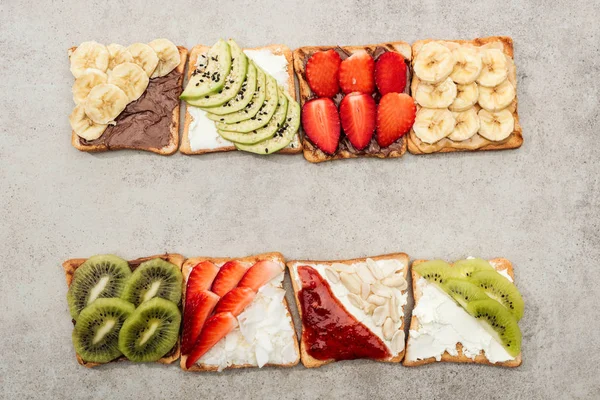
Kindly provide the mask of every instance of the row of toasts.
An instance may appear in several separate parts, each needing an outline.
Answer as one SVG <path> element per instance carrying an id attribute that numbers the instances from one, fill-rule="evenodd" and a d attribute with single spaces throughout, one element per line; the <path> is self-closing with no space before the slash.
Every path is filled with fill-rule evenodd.
<path id="1" fill-rule="evenodd" d="M 73 146 L 82 151 L 93 152 L 133 148 L 170 156 L 179 149 L 184 155 L 239 150 L 265 155 L 274 153 L 291 154 L 302 152 L 308 161 L 317 162 L 335 159 L 362 157 L 394 158 L 403 156 L 407 149 L 414 154 L 460 151 L 495 150 L 519 148 L 523 140 L 517 112 L 516 79 L 512 39 L 508 37 L 489 37 L 475 40 L 422 40 L 414 43 L 394 42 L 373 45 L 300 47 L 293 52 L 283 44 L 243 50 L 234 40 L 221 40 L 211 47 L 197 44 L 189 53 L 189 66 L 186 73 L 188 50 L 165 39 L 125 46 L 116 44 L 105 46 L 95 42 L 86 42 L 69 50 L 72 73 L 76 79 L 73 88 L 74 110 L 70 117 Z M 187 103 L 181 140 L 179 136 L 180 98 Z M 296 94 L 294 71 L 299 84 L 299 98 Z"/>
<path id="2" fill-rule="evenodd" d="M 415 366 L 441 361 L 476 363 L 517 368 L 521 363 L 521 333 L 517 322 L 523 317 L 524 302 L 514 283 L 513 265 L 504 258 L 485 260 L 471 257 L 449 264 L 440 260 L 413 260 L 409 278 L 409 257 L 403 253 L 340 261 L 286 260 L 281 253 L 267 253 L 242 258 L 183 257 L 177 254 L 165 254 L 127 261 L 113 255 L 99 255 L 84 259 L 71 259 L 63 262 L 68 288 L 67 300 L 74 325 L 73 342 L 78 362 L 88 368 L 118 360 L 171 364 L 180 358 L 181 369 L 192 371 L 219 371 L 230 368 L 274 366 L 291 367 L 301 361 L 308 369 L 343 360 L 364 359 Z M 302 332 L 299 345 L 283 285 L 286 265 L 289 273 L 301 321 Z M 408 300 L 411 291 L 414 302 L 407 340 L 405 334 L 404 308 Z"/>

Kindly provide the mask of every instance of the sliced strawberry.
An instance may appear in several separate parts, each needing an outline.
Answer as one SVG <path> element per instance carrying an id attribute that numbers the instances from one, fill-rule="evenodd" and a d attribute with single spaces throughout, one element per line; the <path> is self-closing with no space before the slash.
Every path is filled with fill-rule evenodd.
<path id="1" fill-rule="evenodd" d="M 327 51 L 320 51 L 313 54 L 306 63 L 306 77 L 311 90 L 319 97 L 334 97 L 339 91 L 338 77 L 341 60 L 339 54 L 332 49 Z"/>
<path id="2" fill-rule="evenodd" d="M 341 88 L 344 93 L 359 92 L 370 94 L 374 92 L 375 87 L 374 74 L 374 59 L 365 50 L 352 54 L 352 55 L 340 63 L 339 82 Z"/>
<path id="3" fill-rule="evenodd" d="M 235 288 L 247 270 L 247 266 L 235 259 L 224 264 L 220 269 L 212 285 L 212 291 L 219 296 L 223 297 L 231 290 Z"/>
<path id="4" fill-rule="evenodd" d="M 362 93 L 355 92 L 345 96 L 340 105 L 340 117 L 342 126 L 345 133 L 354 147 L 358 150 L 364 149 L 369 143 L 374 133 L 376 122 L 376 106 L 375 101 L 371 95 Z"/>
<path id="5" fill-rule="evenodd" d="M 192 351 L 186 361 L 186 368 L 190 368 L 217 343 L 229 333 L 238 326 L 237 319 L 230 313 L 220 313 L 214 315 L 207 320 L 201 333 L 196 342 Z"/>
<path id="6" fill-rule="evenodd" d="M 382 96 L 388 93 L 393 92 L 401 93 L 405 91 L 407 74 L 406 76 L 407 67 L 404 58 L 401 54 L 394 52 L 386 52 L 379 57 L 375 65 L 375 80 L 379 91 Z"/>
<path id="7" fill-rule="evenodd" d="M 272 261 L 262 260 L 253 265 L 246 273 L 238 285 L 238 287 L 248 287 L 252 289 L 256 292 L 261 287 L 283 272 L 279 264 Z"/>
<path id="8" fill-rule="evenodd" d="M 213 263 L 209 261 L 203 261 L 194 266 L 188 278 L 186 290 L 186 293 L 198 293 L 202 291 L 210 289 L 217 273 L 219 272 L 219 268 Z"/>
<path id="9" fill-rule="evenodd" d="M 183 321 L 182 343 L 181 354 L 189 354 L 200 333 L 201 332 L 206 320 L 220 300 L 219 296 L 210 291 L 205 290 L 198 293 L 188 293 L 186 297 Z"/>
<path id="10" fill-rule="evenodd" d="M 253 300 L 257 293 L 251 287 L 236 287 L 230 291 L 220 300 L 215 309 L 215 314 L 226 312 L 230 312 L 237 317 Z"/>
<path id="11" fill-rule="evenodd" d="M 320 149 L 327 154 L 333 154 L 337 149 L 339 143 L 340 133 L 340 121 L 336 105 L 330 98 L 314 99 L 304 104 L 302 111 L 302 126 L 309 139 Z"/>
<path id="12" fill-rule="evenodd" d="M 377 142 L 382 147 L 387 147 L 393 143 L 410 130 L 414 122 L 416 114 L 416 108 L 415 103 L 412 97 L 404 93 L 388 93 L 381 98 L 377 112 Z"/>

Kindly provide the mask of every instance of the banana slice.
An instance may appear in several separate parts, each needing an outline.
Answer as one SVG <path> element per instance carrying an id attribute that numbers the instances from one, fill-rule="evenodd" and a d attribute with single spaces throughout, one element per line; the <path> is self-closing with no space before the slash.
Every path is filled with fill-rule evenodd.
<path id="1" fill-rule="evenodd" d="M 156 52 L 159 59 L 158 65 L 151 76 L 152 78 L 164 76 L 168 74 L 180 64 L 181 60 L 177 46 L 167 39 L 156 39 L 147 44 Z"/>
<path id="2" fill-rule="evenodd" d="M 122 90 L 123 90 L 128 97 L 129 102 L 137 100 L 145 91 L 149 83 L 149 78 L 145 71 L 138 65 L 134 63 L 124 63 L 116 66 L 110 73 L 108 79 L 108 83 L 116 85 Z"/>
<path id="3" fill-rule="evenodd" d="M 479 77 L 482 69 L 482 61 L 481 56 L 475 48 L 467 47 L 460 47 L 453 50 L 452 53 L 456 61 L 456 63 L 450 77 L 455 83 L 464 85 L 472 83 Z"/>
<path id="4" fill-rule="evenodd" d="M 86 114 L 92 121 L 98 124 L 106 124 L 113 123 L 116 117 L 124 110 L 128 103 L 128 97 L 125 92 L 116 85 L 107 83 L 96 86 L 91 90 L 84 104 Z"/>
<path id="5" fill-rule="evenodd" d="M 434 85 L 420 82 L 417 88 L 415 96 L 417 103 L 423 107 L 430 108 L 446 108 L 453 103 L 457 95 L 457 88 L 455 83 L 449 78 L 440 83 Z"/>
<path id="6" fill-rule="evenodd" d="M 500 49 L 486 49 L 481 51 L 482 65 L 482 69 L 477 81 L 481 86 L 489 87 L 493 87 L 498 85 L 507 78 L 508 70 L 508 66 L 505 54 Z"/>
<path id="7" fill-rule="evenodd" d="M 84 107 L 81 103 L 80 105 L 77 105 L 69 117 L 70 124 L 74 132 L 80 137 L 87 140 L 94 140 L 100 137 L 109 126 L 105 124 L 98 124 L 94 122 L 86 115 Z"/>
<path id="8" fill-rule="evenodd" d="M 500 141 L 505 139 L 514 131 L 514 118 L 511 112 L 507 109 L 497 112 L 490 112 L 484 109 L 481 109 L 478 114 L 480 122 L 479 134 L 490 141 Z"/>
<path id="9" fill-rule="evenodd" d="M 158 54 L 148 45 L 143 43 L 135 43 L 131 45 L 126 49 L 131 53 L 133 58 L 133 62 L 139 65 L 146 72 L 149 77 L 153 74 L 159 62 Z"/>
<path id="10" fill-rule="evenodd" d="M 452 112 L 456 122 L 455 127 L 448 137 L 450 139 L 454 141 L 462 141 L 466 140 L 470 138 L 477 133 L 480 127 L 480 123 L 478 115 L 474 108 L 467 109 L 469 110 L 458 112 Z"/>
<path id="11" fill-rule="evenodd" d="M 499 85 L 495 87 L 480 87 L 479 92 L 478 101 L 481 107 L 491 112 L 499 111 L 509 106 L 512 102 L 516 95 L 515 89 L 511 82 L 507 79 Z"/>
<path id="12" fill-rule="evenodd" d="M 75 104 L 79 104 L 83 103 L 88 95 L 92 88 L 100 84 L 107 83 L 108 77 L 106 73 L 99 70 L 90 68 L 85 70 L 76 80 L 72 88 L 73 98 Z"/>
<path id="13" fill-rule="evenodd" d="M 455 60 L 451 52 L 447 47 L 435 42 L 430 42 L 422 46 L 422 47 L 414 61 L 414 71 L 419 79 L 427 83 L 437 83 L 443 81 L 450 75 L 454 68 Z"/>
<path id="14" fill-rule="evenodd" d="M 466 85 L 457 85 L 457 93 L 456 97 L 453 102 L 449 107 L 450 110 L 454 112 L 458 112 L 467 110 L 477 103 L 479 95 L 478 85 L 474 82 Z"/>
<path id="15" fill-rule="evenodd" d="M 450 134 L 453 130 L 456 122 L 454 117 L 448 109 L 435 109 L 421 108 L 418 112 L 413 127 L 413 129 L 417 137 L 422 141 L 429 144 L 437 142 Z"/>
<path id="16" fill-rule="evenodd" d="M 93 41 L 81 43 L 71 55 L 70 60 L 71 64 L 70 69 L 73 75 L 77 78 L 85 72 L 85 70 L 90 68 L 97 69 L 103 72 L 107 71 L 110 56 L 107 48 L 103 45 Z"/>
<path id="17" fill-rule="evenodd" d="M 126 47 L 119 44 L 113 44 L 108 44 L 107 48 L 109 52 L 110 56 L 108 70 L 112 70 L 118 65 L 128 62 L 133 63 L 133 57 Z"/>

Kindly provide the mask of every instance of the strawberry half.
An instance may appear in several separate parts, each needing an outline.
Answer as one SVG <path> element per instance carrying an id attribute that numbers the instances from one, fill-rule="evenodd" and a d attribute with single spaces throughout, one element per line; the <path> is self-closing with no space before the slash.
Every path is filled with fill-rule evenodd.
<path id="1" fill-rule="evenodd" d="M 238 287 L 245 287 L 250 288 L 254 291 L 257 292 L 259 288 L 283 272 L 279 264 L 272 261 L 262 260 L 253 265 L 246 273 L 238 285 Z"/>
<path id="2" fill-rule="evenodd" d="M 306 67 L 306 77 L 311 90 L 319 97 L 334 97 L 339 91 L 338 77 L 341 58 L 337 52 L 332 49 L 330 50 L 317 52 L 312 55 L 307 62 Z"/>
<path id="3" fill-rule="evenodd" d="M 374 133 L 376 122 L 376 106 L 375 101 L 372 96 L 368 94 L 356 92 L 346 95 L 343 99 L 340 105 L 340 117 L 342 126 L 345 133 L 354 147 L 358 150 L 362 150 L 369 144 Z"/>
<path id="4" fill-rule="evenodd" d="M 211 291 L 221 297 L 225 296 L 230 291 L 236 287 L 238 283 L 244 275 L 248 268 L 238 260 L 233 260 L 224 264 L 220 269 L 212 285 Z"/>
<path id="5" fill-rule="evenodd" d="M 404 93 L 388 93 L 381 98 L 377 112 L 377 142 L 382 147 L 387 147 L 393 143 L 410 130 L 414 122 L 416 114 L 416 108 L 415 103 L 412 97 Z"/>
<path id="6" fill-rule="evenodd" d="M 198 337 L 201 332 L 206 320 L 213 310 L 221 298 L 210 291 L 203 291 L 198 293 L 187 293 L 186 297 L 183 320 L 182 345 L 182 354 L 189 354 Z"/>
<path id="7" fill-rule="evenodd" d="M 214 315 L 207 320 L 203 329 L 191 353 L 186 360 L 186 368 L 191 368 L 196 362 L 199 359 L 231 331 L 237 327 L 238 323 L 236 318 L 230 313 L 220 313 Z"/>
<path id="8" fill-rule="evenodd" d="M 209 261 L 203 261 L 194 266 L 188 278 L 186 289 L 186 293 L 198 293 L 205 290 L 209 290 L 215 278 L 219 271 L 219 268 L 213 263 Z"/>
<path id="9" fill-rule="evenodd" d="M 375 87 L 374 72 L 374 59 L 365 50 L 352 54 L 352 55 L 340 63 L 339 82 L 341 88 L 344 93 L 359 92 L 370 94 L 374 92 Z"/>
<path id="10" fill-rule="evenodd" d="M 375 65 L 375 81 L 379 91 L 382 96 L 388 93 L 393 92 L 401 93 L 405 91 L 407 74 L 406 76 L 407 67 L 403 57 L 401 54 L 394 52 L 386 52 L 379 57 Z"/>
<path id="11" fill-rule="evenodd" d="M 237 317 L 253 300 L 257 293 L 251 287 L 236 287 L 225 295 L 218 303 L 215 309 L 215 314 L 229 312 Z"/>
<path id="12" fill-rule="evenodd" d="M 321 98 L 311 100 L 304 104 L 302 111 L 302 125 L 305 132 L 308 137 L 319 149 L 328 154 L 333 154 L 337 149 L 339 143 L 340 133 L 340 122 L 337 108 L 334 102 L 328 98 Z"/>

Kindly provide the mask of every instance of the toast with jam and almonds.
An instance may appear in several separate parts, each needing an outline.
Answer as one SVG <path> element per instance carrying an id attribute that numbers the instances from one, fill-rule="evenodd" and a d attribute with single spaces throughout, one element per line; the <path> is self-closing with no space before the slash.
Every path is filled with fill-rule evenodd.
<path id="1" fill-rule="evenodd" d="M 223 144 L 215 148 L 208 148 L 192 149 L 190 142 L 190 128 L 193 118 L 188 109 L 190 106 L 186 104 L 186 109 L 183 132 L 181 141 L 180 152 L 189 155 L 199 155 L 209 153 L 234 151 L 238 149 L 232 144 L 223 139 Z M 292 52 L 286 45 L 274 44 L 267 46 L 244 49 L 245 50 L 259 50 L 263 49 L 268 50 L 275 55 L 283 55 L 287 61 L 289 77 L 287 81 L 288 87 L 288 92 L 293 99 L 296 99 L 296 89 L 293 71 Z M 206 53 L 211 47 L 200 44 L 193 47 L 190 52 L 187 79 L 189 80 L 194 73 L 199 57 Z M 302 145 L 298 131 L 294 136 L 294 138 L 290 144 L 277 152 L 277 154 L 296 154 L 302 152 Z"/>
<path id="2" fill-rule="evenodd" d="M 519 122 L 518 107 L 518 97 L 515 93 L 514 101 L 507 108 L 512 114 L 514 118 L 514 130 L 506 139 L 499 141 L 491 141 L 476 133 L 471 138 L 461 141 L 455 141 L 446 137 L 432 144 L 425 143 L 418 138 L 413 129 L 407 136 L 409 153 L 417 155 L 424 154 L 469 151 L 480 151 L 514 149 L 520 147 L 523 142 L 522 129 Z M 440 42 L 450 44 L 450 46 L 464 45 L 468 46 L 500 49 L 511 61 L 508 68 L 508 79 L 517 89 L 517 77 L 514 62 L 514 47 L 512 38 L 507 36 L 491 36 L 493 37 L 478 38 L 471 40 L 445 40 L 429 39 L 417 41 L 412 45 L 413 65 L 422 47 L 426 44 L 432 42 Z M 413 74 L 411 86 L 412 97 L 416 98 L 417 89 L 420 81 L 417 75 Z M 479 110 L 481 107 L 476 103 L 474 107 Z"/>
<path id="3" fill-rule="evenodd" d="M 132 271 L 134 271 L 141 264 L 147 261 L 159 258 L 172 264 L 181 269 L 185 259 L 182 255 L 173 253 L 166 253 L 163 254 L 140 258 L 127 261 Z M 85 258 L 75 258 L 64 261 L 62 264 L 65 274 L 67 286 L 70 287 L 76 270 L 88 259 Z M 178 339 L 176 345 L 166 354 L 156 362 L 162 364 L 171 364 L 180 358 L 180 339 Z M 88 368 L 92 368 L 103 364 L 105 363 L 90 362 L 83 360 L 81 356 L 76 353 L 76 357 L 79 364 Z M 129 361 L 125 356 L 121 356 L 110 362 L 121 361 Z M 75 325 L 75 320 L 73 320 L 73 324 Z"/>
<path id="4" fill-rule="evenodd" d="M 406 253 L 394 253 L 392 254 L 346 260 L 315 261 L 313 260 L 290 260 L 286 264 L 289 271 L 299 314 L 302 324 L 302 331 L 300 343 L 301 359 L 303 365 L 308 368 L 315 368 L 335 362 L 340 361 L 334 358 L 324 359 L 319 359 L 314 357 L 310 354 L 308 339 L 305 335 L 306 326 L 303 314 L 303 308 L 300 297 L 304 286 L 299 281 L 298 268 L 304 265 L 322 265 L 334 268 L 334 264 L 339 264 L 350 265 L 358 263 L 366 263 L 368 258 L 376 262 L 383 260 L 397 260 L 404 266 L 401 275 L 405 281 L 408 275 L 409 257 Z M 395 356 L 374 360 L 380 362 L 399 363 L 404 357 L 405 353 L 404 344 L 405 344 L 404 333 L 405 324 L 404 319 L 404 313 L 400 313 L 401 323 L 397 330 L 401 332 L 402 350 Z M 320 277 L 331 285 L 330 280 L 323 276 Z M 345 311 L 347 306 L 340 303 L 340 304 Z M 406 288 L 400 291 L 405 294 L 407 289 Z M 333 294 L 336 298 L 338 294 Z"/>
<path id="5" fill-rule="evenodd" d="M 472 363 L 489 365 L 507 367 L 517 367 L 521 365 L 522 361 L 522 354 L 520 353 L 516 356 L 514 360 L 510 360 L 502 362 L 491 363 L 484 354 L 479 354 L 473 359 L 466 356 L 463 352 L 463 348 L 461 343 L 457 343 L 456 347 L 458 355 L 454 356 L 450 354 L 446 351 L 442 354 L 440 362 L 468 363 Z M 412 293 L 414 301 L 413 309 L 417 307 L 422 294 L 417 285 L 421 275 L 415 271 L 415 267 L 427 261 L 420 259 L 413 261 L 411 266 L 412 288 Z M 505 271 L 514 281 L 514 271 L 512 263 L 508 260 L 504 258 L 494 258 L 487 261 L 498 271 Z M 404 358 L 403 365 L 408 367 L 419 366 L 439 362 L 433 357 L 421 360 L 410 360 Z M 412 314 L 409 331 L 418 331 L 419 325 L 418 318 Z M 410 344 L 410 333 L 406 343 L 408 348 Z"/>
<path id="6" fill-rule="evenodd" d="M 131 126 L 126 127 L 123 135 L 136 128 L 134 124 L 135 116 L 149 110 L 148 106 L 152 103 L 160 104 L 160 101 L 145 102 L 144 98 L 149 91 L 161 95 L 158 84 L 170 79 L 176 79 L 175 83 L 168 86 L 177 87 L 176 93 L 177 101 L 171 100 L 175 105 L 171 110 L 158 110 L 164 114 L 159 117 L 167 119 L 163 126 L 159 126 L 160 130 L 152 136 L 152 143 L 148 142 L 148 135 L 142 135 L 139 141 L 123 139 L 123 142 L 112 145 L 106 142 L 106 138 L 111 135 L 111 130 L 116 128 L 111 126 L 97 139 L 90 141 L 85 140 L 72 131 L 71 143 L 76 149 L 86 152 L 101 152 L 125 149 L 147 151 L 163 155 L 173 155 L 179 147 L 180 102 L 178 97 L 181 92 L 184 79 L 184 72 L 188 54 L 188 49 L 182 46 L 177 46 L 180 56 L 180 64 L 169 74 L 165 76 L 151 79 L 145 93 L 137 100 L 127 105 L 126 109 L 117 118 L 117 124 L 123 117 L 127 119 L 126 123 Z M 70 58 L 77 47 L 71 47 L 68 52 Z M 156 121 L 152 122 L 145 129 L 151 128 Z M 135 131 L 144 134 L 145 132 Z M 126 116 L 131 116 L 128 120 Z"/>
<path id="7" fill-rule="evenodd" d="M 182 270 L 184 279 L 183 284 L 183 292 L 182 303 L 187 305 L 186 300 L 189 295 L 187 287 L 192 271 L 200 264 L 207 261 L 219 267 L 219 270 L 230 262 L 244 264 L 248 266 L 252 266 L 261 261 L 272 261 L 280 264 L 282 268 L 280 273 L 285 273 L 285 260 L 282 254 L 277 252 L 271 252 L 239 258 L 211 257 L 197 257 L 186 259 L 183 265 Z M 292 330 L 293 344 L 297 357 L 294 361 L 283 364 L 276 364 L 268 363 L 264 366 L 283 367 L 292 367 L 296 365 L 300 362 L 300 352 L 289 305 L 284 297 L 283 300 L 283 305 Z M 208 365 L 197 362 L 188 367 L 187 362 L 189 355 L 181 353 L 180 367 L 186 371 L 206 372 L 209 371 L 219 371 L 218 365 Z M 248 364 L 233 364 L 228 366 L 224 369 L 254 368 L 258 365 Z M 183 335 L 185 337 L 187 328 L 185 325 L 185 314 L 186 310 L 184 306 L 184 314 Z M 213 279 L 218 279 L 218 273 L 217 276 L 211 278 L 212 282 L 210 284 L 212 290 L 216 291 L 215 287 L 211 284 L 215 282 Z M 220 298 L 225 298 L 226 294 Z M 217 302 L 216 310 L 219 306 Z M 234 283 L 234 286 L 238 283 Z"/>
<path id="8" fill-rule="evenodd" d="M 294 58 L 294 69 L 299 83 L 301 107 L 310 100 L 317 97 L 311 89 L 306 76 L 306 66 L 309 59 L 316 53 L 333 49 L 339 54 L 342 61 L 358 51 L 365 51 L 376 60 L 385 52 L 395 52 L 401 54 L 407 66 L 407 72 L 406 86 L 402 92 L 408 94 L 411 80 L 410 74 L 411 48 L 407 42 L 398 41 L 360 46 L 312 46 L 300 47 L 293 52 Z M 304 156 L 308 161 L 316 163 L 331 160 L 362 157 L 393 158 L 401 157 L 406 152 L 407 146 L 407 135 L 402 136 L 389 146 L 383 148 L 379 146 L 374 135 L 368 145 L 362 150 L 356 150 L 346 135 L 342 134 L 337 151 L 332 154 L 327 154 L 321 150 L 304 134 L 302 138 Z M 342 99 L 341 92 L 334 97 L 334 101 L 338 106 Z"/>

